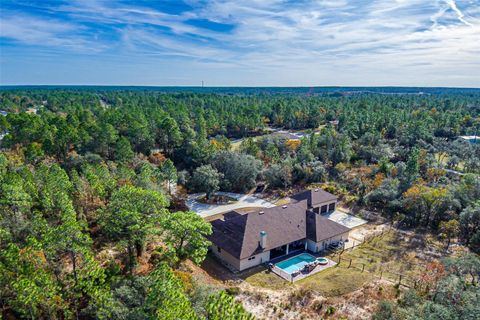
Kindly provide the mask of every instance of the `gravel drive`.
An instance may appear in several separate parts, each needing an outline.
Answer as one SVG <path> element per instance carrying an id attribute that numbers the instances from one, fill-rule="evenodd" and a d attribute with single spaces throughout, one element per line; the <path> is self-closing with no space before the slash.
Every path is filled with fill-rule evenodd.
<path id="1" fill-rule="evenodd" d="M 201 193 L 192 194 L 188 195 L 186 203 L 190 210 L 191 210 L 203 217 L 206 217 L 221 213 L 227 212 L 235 209 L 239 209 L 247 207 L 272 207 L 276 206 L 272 203 L 259 198 L 253 195 L 224 192 L 217 192 L 216 194 L 229 196 L 237 200 L 237 202 L 230 204 L 223 205 L 207 204 L 196 201 L 197 198 L 206 195 Z"/>

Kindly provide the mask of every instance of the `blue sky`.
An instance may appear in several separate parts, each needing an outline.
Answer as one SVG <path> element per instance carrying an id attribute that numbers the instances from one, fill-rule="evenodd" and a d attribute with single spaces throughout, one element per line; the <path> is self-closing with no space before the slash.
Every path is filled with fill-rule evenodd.
<path id="1" fill-rule="evenodd" d="M 0 0 L 0 84 L 200 85 L 202 80 L 209 86 L 315 86 L 338 85 L 372 86 L 376 85 L 480 87 L 480 0 L 328 0 L 322 1 L 224 0 L 151 1 L 103 0 Z"/>

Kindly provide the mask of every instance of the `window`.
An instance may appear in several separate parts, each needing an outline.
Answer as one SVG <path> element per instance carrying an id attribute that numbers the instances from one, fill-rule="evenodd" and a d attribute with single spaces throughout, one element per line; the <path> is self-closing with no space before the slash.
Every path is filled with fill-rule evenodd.
<path id="1" fill-rule="evenodd" d="M 253 260 L 257 257 L 253 256 L 251 257 L 249 257 L 248 260 Z"/>
<path id="2" fill-rule="evenodd" d="M 322 214 L 327 212 L 328 205 L 327 207 L 327 205 L 323 205 L 321 208 L 321 212 Z"/>
<path id="3" fill-rule="evenodd" d="M 217 246 L 217 250 L 219 254 L 221 252 L 221 248 Z"/>
<path id="4" fill-rule="evenodd" d="M 331 203 L 329 206 L 329 209 L 327 210 L 331 211 L 335 211 L 335 203 Z"/>

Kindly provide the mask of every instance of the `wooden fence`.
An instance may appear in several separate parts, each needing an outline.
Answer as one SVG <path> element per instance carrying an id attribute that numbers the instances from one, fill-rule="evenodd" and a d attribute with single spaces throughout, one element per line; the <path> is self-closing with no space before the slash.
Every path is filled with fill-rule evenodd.
<path id="1" fill-rule="evenodd" d="M 371 242 L 375 238 L 381 237 L 385 234 L 390 232 L 392 228 L 389 228 L 372 234 L 364 237 L 363 241 L 348 248 L 345 248 L 337 254 L 335 254 L 330 258 L 337 261 L 337 267 L 354 268 L 363 272 L 367 272 L 380 279 L 386 280 L 399 286 L 402 286 L 410 288 L 416 288 L 418 284 L 418 280 L 411 277 L 395 270 L 391 270 L 383 266 L 378 269 L 377 268 L 371 269 L 366 268 L 367 264 L 363 262 L 359 262 L 352 258 L 348 258 L 342 257 L 342 254 L 347 251 L 350 251 L 359 246 L 363 244 Z"/>
<path id="2" fill-rule="evenodd" d="M 353 258 L 342 258 L 340 255 L 336 267 L 354 268 L 362 272 L 367 272 L 371 274 L 376 278 L 386 280 L 390 282 L 400 286 L 404 286 L 410 288 L 416 288 L 418 283 L 416 279 L 404 274 L 397 271 L 390 270 L 389 268 L 383 268 L 371 270 L 368 269 L 366 263 L 360 262 L 355 262 Z"/>

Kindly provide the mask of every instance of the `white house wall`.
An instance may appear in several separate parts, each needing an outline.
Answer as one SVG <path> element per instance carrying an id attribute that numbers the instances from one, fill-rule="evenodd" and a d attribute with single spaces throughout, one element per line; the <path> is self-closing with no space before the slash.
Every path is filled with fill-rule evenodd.
<path id="1" fill-rule="evenodd" d="M 270 259 L 270 251 L 266 251 L 257 255 L 252 256 L 250 260 L 248 258 L 240 260 L 240 266 L 239 270 L 241 271 L 261 264 L 269 261 Z"/>
<path id="2" fill-rule="evenodd" d="M 313 252 L 319 252 L 326 248 L 331 244 L 333 243 L 337 243 L 341 241 L 345 241 L 348 237 L 349 236 L 349 232 L 347 230 L 347 232 L 319 242 L 315 242 L 310 240 L 307 240 L 307 249 Z"/>
<path id="3" fill-rule="evenodd" d="M 218 257 L 220 259 L 227 265 L 237 270 L 240 270 L 240 260 L 234 257 L 223 249 L 219 251 L 217 246 L 212 246 L 212 253 Z"/>
<path id="4" fill-rule="evenodd" d="M 317 243 L 311 240 L 307 239 L 307 249 L 312 252 L 318 252 L 317 247 Z"/>
<path id="5" fill-rule="evenodd" d="M 337 202 L 338 201 L 326 201 L 328 202 L 324 202 L 317 204 L 312 204 L 313 209 L 314 208 L 318 208 L 320 213 L 320 211 L 321 207 L 325 205 L 327 205 L 327 212 L 329 211 L 328 208 L 330 204 L 335 204 L 335 208 L 336 210 Z"/>

